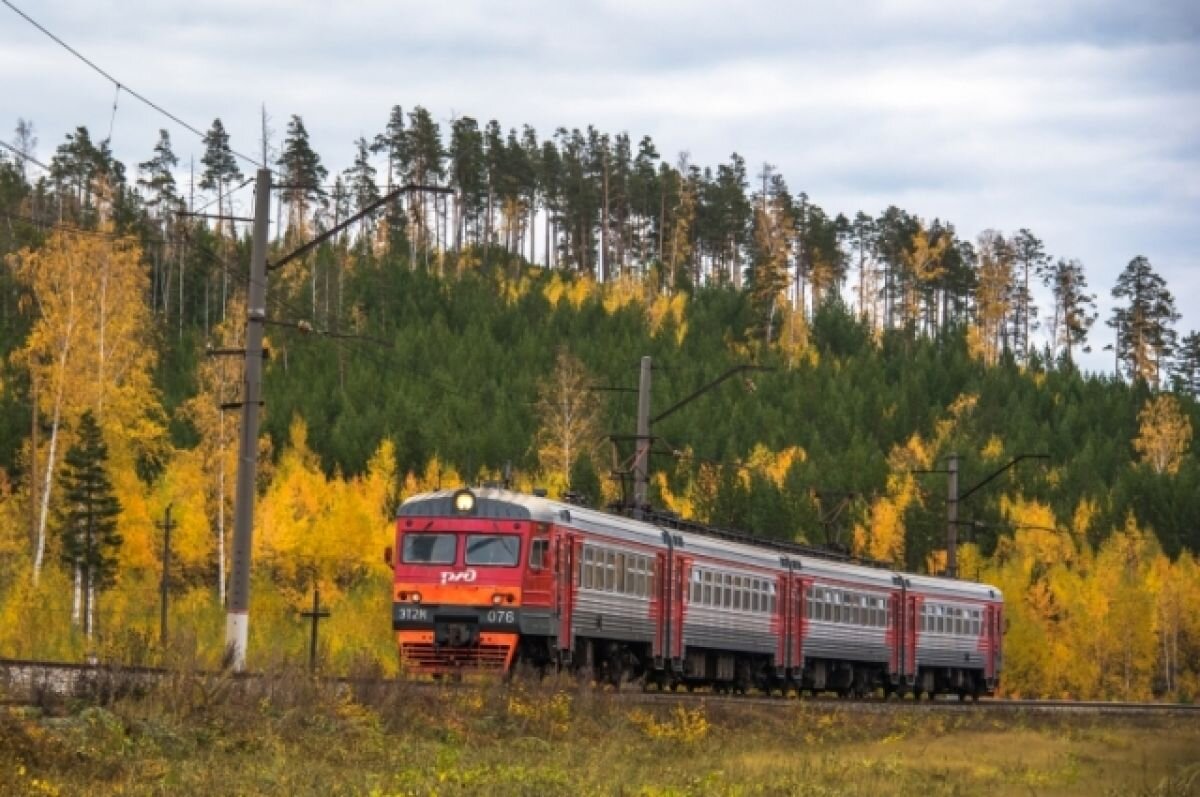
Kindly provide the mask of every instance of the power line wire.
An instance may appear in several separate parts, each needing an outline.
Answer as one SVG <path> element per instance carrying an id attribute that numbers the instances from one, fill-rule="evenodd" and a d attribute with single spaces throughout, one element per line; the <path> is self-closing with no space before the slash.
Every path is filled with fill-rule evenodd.
<path id="1" fill-rule="evenodd" d="M 119 81 L 46 28 L 8 0 L 0 0 L 12 10 L 51 39 L 110 82 L 116 87 L 117 96 L 122 90 L 202 139 L 206 137 L 204 133 L 125 84 Z M 232 154 L 260 168 L 267 168 L 258 161 L 235 150 L 229 149 Z M 113 114 L 115 119 L 116 105 L 116 98 L 114 98 Z"/>
<path id="2" fill-rule="evenodd" d="M 6 142 L 0 140 L 0 145 L 7 149 L 20 158 L 37 166 L 48 172 L 51 171 L 50 167 L 42 163 L 32 156 L 22 152 Z M 7 2 L 7 0 L 0 0 L 0 1 Z"/>

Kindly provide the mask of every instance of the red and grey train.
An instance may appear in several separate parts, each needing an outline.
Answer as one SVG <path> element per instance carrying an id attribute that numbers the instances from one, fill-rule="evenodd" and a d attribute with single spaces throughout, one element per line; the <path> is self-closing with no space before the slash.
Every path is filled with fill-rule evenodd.
<path id="1" fill-rule="evenodd" d="M 398 510 L 395 548 L 386 553 L 394 573 L 392 618 L 402 664 L 409 672 L 443 674 L 464 670 L 562 667 L 586 671 L 614 683 L 638 679 L 668 687 L 710 687 L 718 690 L 793 689 L 856 695 L 874 692 L 976 697 L 993 692 L 1000 673 L 1003 602 L 1001 592 L 990 585 L 905 573 L 824 557 L 796 547 L 735 539 L 623 517 L 538 496 L 491 488 L 436 491 L 411 497 Z"/>

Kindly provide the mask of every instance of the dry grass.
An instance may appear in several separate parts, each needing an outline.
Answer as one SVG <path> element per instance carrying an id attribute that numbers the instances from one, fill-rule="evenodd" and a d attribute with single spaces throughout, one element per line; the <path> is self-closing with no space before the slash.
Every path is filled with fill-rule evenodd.
<path id="1" fill-rule="evenodd" d="M 1089 716 L 1059 717 L 978 713 L 941 714 L 907 711 L 875 713 L 793 702 L 781 708 L 699 702 L 647 709 L 571 683 L 532 685 L 471 684 L 460 688 L 425 689 L 402 682 L 354 681 L 336 686 L 281 666 L 255 681 L 208 675 L 183 666 L 174 677 L 145 695 L 113 688 L 105 705 L 92 701 L 41 709 L 9 709 L 0 714 L 0 794 L 221 795 L 225 794 L 344 795 L 797 795 L 962 794 L 1200 795 L 1200 721 L 1179 719 L 1112 720 Z"/>

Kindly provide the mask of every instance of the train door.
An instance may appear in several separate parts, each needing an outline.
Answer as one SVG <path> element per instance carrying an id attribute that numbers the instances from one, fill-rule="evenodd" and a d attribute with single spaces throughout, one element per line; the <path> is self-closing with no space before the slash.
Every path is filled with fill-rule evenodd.
<path id="1" fill-rule="evenodd" d="M 556 537 L 554 562 L 555 568 L 555 611 L 558 622 L 558 636 L 557 645 L 560 651 L 571 651 L 573 638 L 572 623 L 575 595 L 575 576 L 579 545 L 578 540 L 569 534 L 561 534 Z"/>
<path id="2" fill-rule="evenodd" d="M 533 525 L 533 531 L 530 538 L 528 557 L 528 565 L 525 571 L 522 598 L 521 602 L 523 606 L 535 606 L 539 607 L 554 606 L 554 594 L 555 572 L 552 561 L 551 542 L 548 524 L 537 523 Z"/>
<path id="3" fill-rule="evenodd" d="M 775 660 L 775 665 L 778 670 L 786 671 L 792 667 L 792 640 L 794 636 L 793 625 L 792 596 L 790 573 L 786 573 L 776 579 L 776 593 L 777 601 L 772 626 L 778 635 Z"/>
<path id="4" fill-rule="evenodd" d="M 889 651 L 889 674 L 896 678 L 903 677 L 906 646 L 904 642 L 904 604 L 903 589 L 892 592 L 888 597 L 888 622 L 885 638 Z"/>
<path id="5" fill-rule="evenodd" d="M 904 671 L 906 676 L 910 679 L 916 679 L 918 667 L 918 622 L 920 597 L 905 590 L 905 639 L 906 659 Z"/>
<path id="6" fill-rule="evenodd" d="M 651 615 L 654 620 L 655 628 L 653 640 L 652 652 L 657 666 L 661 663 L 662 658 L 666 656 L 669 642 L 670 613 L 668 600 L 666 599 L 669 568 L 669 552 L 661 551 L 656 554 L 654 567 L 652 596 L 651 601 Z"/>
<path id="7" fill-rule="evenodd" d="M 672 605 L 671 617 L 675 620 L 670 653 L 672 659 L 682 660 L 684 647 L 683 640 L 683 629 L 686 617 L 686 598 L 688 572 L 690 569 L 691 559 L 676 555 L 672 557 L 671 601 Z"/>
<path id="8" fill-rule="evenodd" d="M 1002 637 L 1001 610 L 999 606 L 989 605 L 984 609 L 986 642 L 985 655 L 985 678 L 991 680 L 995 678 L 1000 668 L 1001 645 Z"/>
<path id="9" fill-rule="evenodd" d="M 798 578 L 794 578 L 792 586 L 793 597 L 792 601 L 793 609 L 793 639 L 792 666 L 797 673 L 804 667 L 804 641 L 809 629 L 809 624 L 807 620 L 807 595 L 808 587 L 811 582 Z"/>

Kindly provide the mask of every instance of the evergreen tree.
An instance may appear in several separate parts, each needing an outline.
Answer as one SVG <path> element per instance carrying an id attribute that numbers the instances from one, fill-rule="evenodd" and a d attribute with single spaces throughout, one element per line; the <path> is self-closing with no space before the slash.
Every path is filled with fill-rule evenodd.
<path id="1" fill-rule="evenodd" d="M 444 151 L 441 143 L 439 127 L 427 109 L 417 106 L 409 115 L 409 125 L 406 136 L 407 154 L 409 158 L 409 179 L 417 185 L 438 185 L 444 176 Z M 428 194 L 421 191 L 418 201 L 410 203 L 410 215 L 413 223 L 416 247 L 426 251 L 433 246 L 429 232 Z"/>
<path id="2" fill-rule="evenodd" d="M 1015 261 L 1021 270 L 1021 280 L 1014 283 L 1011 303 L 1012 309 L 1013 347 L 1023 362 L 1028 360 L 1030 348 L 1029 338 L 1031 326 L 1035 326 L 1036 307 L 1032 305 L 1032 295 L 1030 291 L 1030 273 L 1040 274 L 1049 262 L 1042 241 L 1027 229 L 1023 228 L 1010 241 Z"/>
<path id="3" fill-rule="evenodd" d="M 1172 386 L 1174 390 L 1189 395 L 1194 398 L 1200 398 L 1200 333 L 1192 331 L 1180 341 L 1172 367 Z"/>
<path id="4" fill-rule="evenodd" d="M 224 194 L 226 187 L 232 182 L 241 178 L 242 174 L 229 145 L 229 137 L 220 119 L 216 118 L 202 140 L 206 150 L 200 161 L 204 167 L 199 184 L 202 189 L 216 191 L 220 194 Z"/>
<path id="5" fill-rule="evenodd" d="M 638 152 L 633 165 L 630 192 L 638 219 L 636 232 L 631 231 L 633 256 L 644 265 L 658 258 L 659 252 L 658 240 L 661 233 L 659 227 L 662 209 L 660 205 L 661 196 L 656 165 L 659 155 L 650 137 L 645 135 L 639 142 Z"/>
<path id="6" fill-rule="evenodd" d="M 393 105 L 384 132 L 376 136 L 372 144 L 372 152 L 377 154 L 382 152 L 387 154 L 386 193 L 390 193 L 396 185 L 403 183 L 407 178 L 410 160 L 404 114 L 401 105 Z M 398 197 L 389 204 L 387 220 L 387 241 L 389 248 L 395 244 L 394 235 L 404 228 L 402 198 Z"/>
<path id="7" fill-rule="evenodd" d="M 1043 270 L 1043 280 L 1052 291 L 1054 298 L 1054 310 L 1051 327 L 1052 349 L 1062 352 L 1067 362 L 1073 362 L 1073 348 L 1086 342 L 1087 335 L 1097 316 L 1095 308 L 1095 295 L 1086 293 L 1087 283 L 1083 266 L 1078 260 L 1059 259 L 1050 267 Z"/>
<path id="8" fill-rule="evenodd" d="M 380 195 L 376 182 L 376 170 L 370 161 L 370 147 L 365 138 L 361 137 L 355 142 L 355 161 L 345 174 L 352 212 L 359 212 L 378 200 Z M 360 223 L 361 231 L 359 243 L 365 247 L 361 251 L 369 251 L 365 244 L 372 239 L 373 222 L 370 217 L 364 217 Z"/>
<path id="9" fill-rule="evenodd" d="M 748 288 L 754 310 L 754 329 L 750 332 L 767 346 L 771 343 L 776 327 L 776 320 L 789 283 L 792 232 L 795 226 L 794 213 L 789 192 L 781 175 L 775 173 L 771 165 L 763 165 L 764 182 L 769 182 L 756 207 L 751 267 L 748 271 Z"/>
<path id="10" fill-rule="evenodd" d="M 874 286 L 873 258 L 876 247 L 876 231 L 874 219 L 859 210 L 851 225 L 851 241 L 856 257 L 859 274 L 859 281 L 857 293 L 859 316 L 869 323 L 874 323 L 874 297 L 876 293 Z M 868 305 L 868 296 L 872 297 Z"/>
<path id="11" fill-rule="evenodd" d="M 201 189 L 215 191 L 218 196 L 218 215 L 226 215 L 232 217 L 232 197 L 226 197 L 227 189 L 232 182 L 241 178 L 242 174 L 229 145 L 229 137 L 220 119 L 216 118 L 202 140 L 206 150 L 200 161 L 204 167 L 199 184 Z M 228 275 L 223 269 L 221 279 L 221 309 L 220 318 L 224 320 L 228 297 Z M 236 236 L 233 220 L 229 218 L 229 241 L 235 240 Z M 216 226 L 219 234 L 222 227 L 219 220 Z M 207 303 L 207 287 L 205 294 Z"/>
<path id="12" fill-rule="evenodd" d="M 1006 322 L 1008 318 L 1012 293 L 1012 249 L 1001 234 L 993 230 L 986 230 L 979 235 L 978 245 L 979 266 L 976 299 L 976 315 L 987 360 L 991 365 L 996 362 L 1000 352 L 1009 350 Z"/>
<path id="13" fill-rule="evenodd" d="M 450 183 L 455 191 L 455 209 L 454 246 L 456 250 L 462 248 L 468 229 L 475 228 L 475 240 L 478 241 L 478 222 L 484 206 L 483 151 L 483 139 L 475 119 L 471 117 L 461 117 L 452 123 L 448 155 L 450 174 Z"/>
<path id="14" fill-rule="evenodd" d="M 1112 292 L 1113 299 L 1126 299 L 1127 306 L 1115 308 L 1107 325 L 1116 329 L 1116 351 L 1118 361 L 1124 363 L 1126 372 L 1131 380 L 1142 379 L 1157 389 L 1160 379 L 1160 372 L 1171 356 L 1176 336 L 1171 325 L 1179 319 L 1174 300 L 1161 276 L 1155 273 L 1148 259 L 1140 255 L 1131 260 L 1120 276 Z"/>
<path id="15" fill-rule="evenodd" d="M 173 172 L 178 165 L 178 158 L 173 152 L 168 131 L 160 128 L 158 141 L 154 148 L 154 156 L 149 160 L 138 165 L 140 174 L 136 184 L 143 189 L 147 195 L 144 201 L 147 209 L 161 220 L 180 205 L 180 201 Z"/>
<path id="16" fill-rule="evenodd" d="M 282 168 L 280 179 L 284 186 L 281 192 L 281 200 L 289 206 L 289 234 L 306 237 L 309 210 L 310 206 L 320 200 L 326 193 L 322 184 L 329 172 L 321 163 L 319 156 L 312 150 L 308 134 L 301 117 L 293 114 L 288 125 L 282 151 L 277 162 Z"/>
<path id="17" fill-rule="evenodd" d="M 93 414 L 89 409 L 81 416 L 78 441 L 67 451 L 63 478 L 64 497 L 60 523 L 62 539 L 61 557 L 64 564 L 75 571 L 80 579 L 84 597 L 84 633 L 90 639 L 93 634 L 95 602 L 97 594 L 114 585 L 118 562 L 117 553 L 123 540 L 117 530 L 117 521 L 121 508 L 107 472 L 108 450 Z"/>

